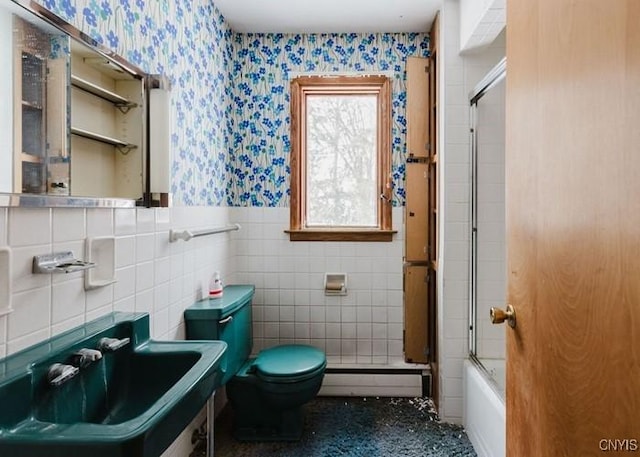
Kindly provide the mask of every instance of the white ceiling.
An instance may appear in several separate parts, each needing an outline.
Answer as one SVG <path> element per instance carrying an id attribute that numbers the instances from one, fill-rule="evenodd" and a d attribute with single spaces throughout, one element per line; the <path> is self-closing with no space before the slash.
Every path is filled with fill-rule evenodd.
<path id="1" fill-rule="evenodd" d="M 218 7 L 232 29 L 237 32 L 319 33 L 327 32 L 428 32 L 436 13 L 440 8 L 442 0 L 282 0 L 214 0 L 214 4 Z"/>

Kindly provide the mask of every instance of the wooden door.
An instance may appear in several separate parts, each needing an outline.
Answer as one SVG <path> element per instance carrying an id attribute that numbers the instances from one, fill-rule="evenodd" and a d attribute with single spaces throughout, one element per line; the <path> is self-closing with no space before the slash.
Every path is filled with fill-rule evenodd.
<path id="1" fill-rule="evenodd" d="M 407 130 L 407 151 L 409 159 L 426 159 L 429 154 L 429 124 L 430 120 L 429 99 L 430 94 L 429 87 L 429 59 L 417 57 L 408 57 L 406 63 L 406 108 Z"/>
<path id="2" fill-rule="evenodd" d="M 428 277 L 429 271 L 427 266 L 405 266 L 404 280 L 405 296 L 404 319 L 404 344 L 405 360 L 410 363 L 428 363 L 430 358 L 429 355 L 429 314 L 427 297 L 428 287 Z"/>
<path id="3" fill-rule="evenodd" d="M 407 163 L 405 181 L 406 194 L 405 217 L 405 262 L 419 262 L 426 263 L 428 259 L 429 232 L 428 228 L 428 207 L 429 199 L 428 174 L 428 163 Z"/>
<path id="4" fill-rule="evenodd" d="M 432 303 L 428 301 L 428 287 L 429 274 L 427 265 L 429 240 L 428 211 L 429 194 L 428 175 L 430 109 L 429 68 L 429 58 L 408 57 L 406 64 L 407 86 L 407 149 L 408 155 L 406 167 L 405 248 L 404 293 L 404 348 L 405 360 L 410 363 L 428 363 L 430 359 L 429 320 Z"/>
<path id="5" fill-rule="evenodd" d="M 636 0 L 544 0 L 532 1 L 509 0 L 507 10 L 507 114 L 506 163 L 508 258 L 508 301 L 516 308 L 517 326 L 507 332 L 507 455 L 514 457 L 628 455 L 640 446 L 640 25 L 640 3 Z"/>

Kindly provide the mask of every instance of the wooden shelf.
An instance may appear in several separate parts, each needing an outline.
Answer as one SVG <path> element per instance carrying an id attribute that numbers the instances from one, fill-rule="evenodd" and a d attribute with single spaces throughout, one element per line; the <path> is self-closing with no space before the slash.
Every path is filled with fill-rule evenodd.
<path id="1" fill-rule="evenodd" d="M 125 141 L 85 130 L 73 127 L 72 127 L 70 132 L 74 135 L 82 137 L 91 140 L 96 141 L 113 146 L 120 149 L 124 149 L 128 150 L 137 148 L 137 146 L 130 144 Z"/>
<path id="2" fill-rule="evenodd" d="M 118 107 L 127 107 L 131 108 L 137 106 L 137 104 L 118 94 L 101 87 L 93 83 L 71 74 L 71 84 L 75 87 L 112 103 L 113 104 Z"/>

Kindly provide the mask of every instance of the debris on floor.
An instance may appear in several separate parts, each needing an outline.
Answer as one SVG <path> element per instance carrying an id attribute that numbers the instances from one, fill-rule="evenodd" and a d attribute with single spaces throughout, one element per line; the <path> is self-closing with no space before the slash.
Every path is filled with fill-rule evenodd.
<path id="1" fill-rule="evenodd" d="M 216 420 L 215 453 L 217 457 L 375 457 L 476 457 L 473 448 L 461 426 L 440 422 L 432 400 L 425 398 L 398 398 L 318 397 L 305 406 L 305 431 L 301 440 L 293 443 L 285 442 L 244 443 L 235 441 L 231 435 L 232 411 L 227 406 Z"/>

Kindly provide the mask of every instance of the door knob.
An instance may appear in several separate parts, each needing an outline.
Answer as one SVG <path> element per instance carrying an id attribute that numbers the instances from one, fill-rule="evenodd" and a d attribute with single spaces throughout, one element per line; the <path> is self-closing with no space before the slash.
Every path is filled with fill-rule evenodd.
<path id="1" fill-rule="evenodd" d="M 516 324 L 516 314 L 515 310 L 513 306 L 508 304 L 505 311 L 499 308 L 493 307 L 490 310 L 490 316 L 492 324 L 501 324 L 506 320 L 510 327 L 515 328 Z"/>

